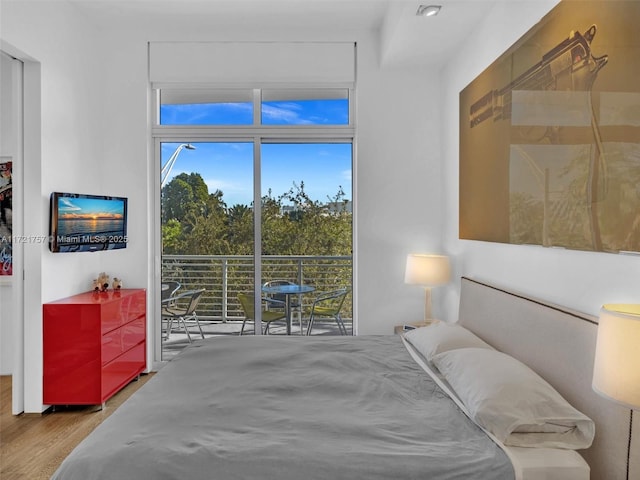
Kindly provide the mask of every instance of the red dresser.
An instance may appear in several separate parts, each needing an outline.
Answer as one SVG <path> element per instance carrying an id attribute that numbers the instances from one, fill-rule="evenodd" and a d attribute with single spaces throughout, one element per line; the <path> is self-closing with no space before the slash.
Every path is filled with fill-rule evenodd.
<path id="1" fill-rule="evenodd" d="M 44 357 L 43 404 L 92 405 L 102 404 L 144 370 L 146 366 L 146 291 L 142 289 L 124 289 L 115 291 L 84 293 L 52 302 L 43 305 L 43 351 Z"/>

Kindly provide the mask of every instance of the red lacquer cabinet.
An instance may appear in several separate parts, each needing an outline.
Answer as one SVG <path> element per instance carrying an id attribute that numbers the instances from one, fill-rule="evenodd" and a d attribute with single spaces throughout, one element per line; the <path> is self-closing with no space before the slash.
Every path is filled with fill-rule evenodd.
<path id="1" fill-rule="evenodd" d="M 89 292 L 43 304 L 43 354 L 44 358 L 43 403 L 50 405 L 92 405 L 102 404 L 144 370 L 146 366 L 146 291 L 142 289 L 124 289 L 107 292 Z"/>

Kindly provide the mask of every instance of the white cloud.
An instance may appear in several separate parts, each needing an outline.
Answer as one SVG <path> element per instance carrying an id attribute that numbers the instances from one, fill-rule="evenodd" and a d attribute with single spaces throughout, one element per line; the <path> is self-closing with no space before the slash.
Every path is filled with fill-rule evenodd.
<path id="1" fill-rule="evenodd" d="M 77 211 L 81 210 L 81 208 L 74 205 L 70 199 L 66 198 L 60 198 L 60 200 L 64 205 L 65 206 L 61 206 L 60 210 L 69 211 Z"/>
<path id="2" fill-rule="evenodd" d="M 276 107 L 269 105 L 263 104 L 262 109 L 263 116 L 273 120 L 277 120 L 282 123 L 291 124 L 310 124 L 310 121 L 300 117 L 299 112 L 302 108 L 300 106 L 294 103 L 283 103 Z"/>
<path id="3" fill-rule="evenodd" d="M 254 194 L 251 186 L 244 185 L 240 183 L 230 182 L 224 179 L 210 178 L 204 180 L 211 194 L 218 190 L 223 191 L 224 198 L 230 195 L 247 195 L 250 197 Z"/>

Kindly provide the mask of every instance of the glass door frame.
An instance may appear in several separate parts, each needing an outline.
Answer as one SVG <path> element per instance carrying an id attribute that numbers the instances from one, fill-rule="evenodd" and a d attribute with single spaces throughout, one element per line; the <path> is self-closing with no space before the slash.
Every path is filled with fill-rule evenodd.
<path id="1" fill-rule="evenodd" d="M 356 222 L 357 209 L 356 192 L 357 142 L 355 124 L 355 97 L 353 88 L 349 87 L 349 125 L 335 126 L 276 125 L 260 125 L 260 109 L 255 107 L 260 101 L 260 90 L 254 90 L 254 115 L 255 124 L 251 126 L 216 126 L 186 125 L 172 126 L 158 125 L 160 98 L 160 85 L 150 91 L 152 98 L 150 105 L 150 118 L 155 119 L 151 131 L 150 139 L 152 187 L 150 203 L 153 207 L 152 244 L 154 264 L 154 288 L 149 298 L 151 317 L 155 320 L 150 329 L 153 345 L 153 362 L 161 362 L 162 342 L 160 312 L 160 295 L 162 267 L 161 226 L 161 188 L 160 184 L 161 172 L 161 143 L 187 143 L 210 142 L 215 143 L 252 142 L 254 146 L 253 193 L 254 205 L 261 205 L 261 148 L 263 143 L 350 143 L 352 147 L 352 236 L 353 334 L 357 335 L 357 266 L 356 241 L 357 237 Z M 262 259 L 261 244 L 262 226 L 261 209 L 254 209 L 254 288 L 262 283 Z M 254 322 L 255 334 L 261 334 L 261 302 L 260 295 L 254 295 L 256 318 Z"/>

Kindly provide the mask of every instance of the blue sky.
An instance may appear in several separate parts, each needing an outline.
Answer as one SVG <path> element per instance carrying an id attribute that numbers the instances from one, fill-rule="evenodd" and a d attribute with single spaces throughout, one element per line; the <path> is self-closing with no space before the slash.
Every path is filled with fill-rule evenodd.
<path id="1" fill-rule="evenodd" d="M 328 143 L 301 144 L 297 143 L 282 144 L 263 144 L 261 152 L 262 170 L 262 194 L 266 195 L 270 188 L 274 198 L 289 190 L 293 185 L 304 181 L 306 191 L 312 199 L 323 202 L 337 193 L 341 186 L 347 199 L 351 200 L 352 144 Z M 223 198 L 228 206 L 251 203 L 253 194 L 253 143 L 234 143 L 192 142 L 195 150 L 182 149 L 166 182 L 180 173 L 200 173 L 212 194 L 217 188 L 223 192 Z M 276 125 L 348 125 L 348 105 L 346 100 L 306 100 L 304 101 L 270 102 L 263 104 L 263 124 Z M 176 125 L 244 125 L 251 124 L 252 119 L 251 104 L 164 105 L 161 111 L 162 123 Z M 162 143 L 161 164 L 165 164 L 181 143 Z"/>
<path id="2" fill-rule="evenodd" d="M 324 99 L 320 100 L 274 101 L 262 103 L 262 124 L 267 125 L 348 125 L 348 99 Z M 197 104 L 167 104 L 160 106 L 161 125 L 253 125 L 253 108 L 252 103 L 244 102 L 237 103 Z"/>
<path id="3" fill-rule="evenodd" d="M 313 200 L 326 201 L 328 196 L 333 197 L 341 186 L 345 192 L 347 199 L 351 199 L 351 144 L 262 144 L 262 191 L 265 196 L 270 188 L 275 198 L 288 190 L 294 185 L 304 181 L 306 191 Z M 211 193 L 218 189 L 224 193 L 223 197 L 228 206 L 239 204 L 249 205 L 252 201 L 253 189 L 253 143 L 204 143 L 191 143 L 197 148 L 193 150 L 182 149 L 167 181 L 179 174 L 196 172 L 201 174 Z M 162 143 L 162 161 L 163 165 L 180 144 L 176 143 Z"/>
<path id="4" fill-rule="evenodd" d="M 59 216 L 92 217 L 90 216 L 105 217 L 122 216 L 124 212 L 124 203 L 120 200 L 95 199 L 78 197 L 79 198 L 59 197 L 58 202 Z"/>

